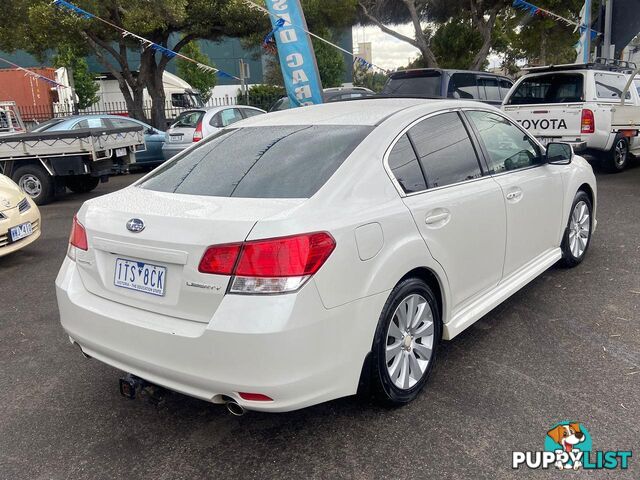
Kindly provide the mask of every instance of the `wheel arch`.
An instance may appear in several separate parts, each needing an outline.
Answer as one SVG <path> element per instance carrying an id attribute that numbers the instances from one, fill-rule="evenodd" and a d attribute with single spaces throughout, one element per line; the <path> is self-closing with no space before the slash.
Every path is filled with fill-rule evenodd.
<path id="1" fill-rule="evenodd" d="M 408 272 L 398 281 L 396 285 L 404 280 L 408 278 L 418 278 L 422 280 L 430 287 L 433 292 L 437 302 L 438 310 L 441 324 L 444 324 L 445 314 L 445 308 L 444 289 L 440 279 L 436 273 L 427 267 L 424 266 L 415 268 Z"/>

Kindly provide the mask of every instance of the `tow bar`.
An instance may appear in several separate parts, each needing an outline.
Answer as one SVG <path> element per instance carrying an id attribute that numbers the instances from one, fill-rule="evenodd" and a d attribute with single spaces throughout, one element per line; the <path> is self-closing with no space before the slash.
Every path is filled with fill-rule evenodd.
<path id="1" fill-rule="evenodd" d="M 157 406 L 164 401 L 166 390 L 162 387 L 153 384 L 132 374 L 127 374 L 126 376 L 119 379 L 119 389 L 122 396 L 132 400 L 138 397 L 140 397 L 148 399 L 150 403 Z"/>

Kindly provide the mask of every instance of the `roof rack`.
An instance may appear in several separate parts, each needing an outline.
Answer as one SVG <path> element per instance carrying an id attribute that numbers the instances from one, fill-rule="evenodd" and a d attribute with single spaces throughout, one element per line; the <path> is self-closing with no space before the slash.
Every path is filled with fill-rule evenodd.
<path id="1" fill-rule="evenodd" d="M 593 70 L 601 70 L 625 73 L 632 73 L 636 68 L 636 63 L 614 59 L 610 59 L 599 57 L 593 62 L 578 64 L 572 64 L 552 65 L 537 67 L 533 67 L 522 69 L 528 72 L 535 73 L 572 70 L 582 70 L 586 69 Z"/>

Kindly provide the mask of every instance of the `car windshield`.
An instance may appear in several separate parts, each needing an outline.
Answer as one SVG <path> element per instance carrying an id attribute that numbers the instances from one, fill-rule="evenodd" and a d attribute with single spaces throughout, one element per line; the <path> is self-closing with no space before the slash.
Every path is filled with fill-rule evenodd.
<path id="1" fill-rule="evenodd" d="M 584 101 L 583 74 L 574 74 L 552 73 L 554 74 L 538 75 L 526 78 L 516 86 L 512 94 L 506 103 L 515 105 L 524 104 L 539 104 L 558 103 L 579 102 Z"/>
<path id="2" fill-rule="evenodd" d="M 178 116 L 176 120 L 171 126 L 177 128 L 195 128 L 201 120 L 205 113 L 204 111 L 188 111 L 182 113 Z"/>
<path id="3" fill-rule="evenodd" d="M 251 127 L 224 130 L 208 139 L 200 146 L 166 164 L 140 184 L 141 188 L 157 191 L 209 196 L 255 198 L 309 198 L 328 180 L 351 153 L 374 128 L 366 126 L 338 125 L 281 126 Z"/>
<path id="4" fill-rule="evenodd" d="M 394 74 L 389 78 L 380 95 L 413 95 L 431 97 L 442 97 L 442 91 L 441 86 L 442 78 L 442 74 L 438 71 L 408 71 Z"/>

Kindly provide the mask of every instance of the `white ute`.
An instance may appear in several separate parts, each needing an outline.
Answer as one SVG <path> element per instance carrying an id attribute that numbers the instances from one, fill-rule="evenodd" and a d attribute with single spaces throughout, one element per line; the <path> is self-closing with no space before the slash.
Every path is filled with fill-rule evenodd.
<path id="1" fill-rule="evenodd" d="M 551 142 L 562 142 L 571 143 L 575 150 L 593 160 L 601 161 L 603 167 L 612 172 L 619 172 L 627 167 L 631 154 L 640 155 L 640 139 L 626 136 L 612 127 L 612 113 L 620 103 L 620 97 L 634 65 L 626 62 L 612 62 L 599 59 L 595 63 L 562 65 L 536 68 L 532 68 L 516 82 L 503 102 L 502 109 L 540 140 L 544 144 Z M 640 97 L 636 88 L 631 88 L 626 95 L 626 104 L 640 106 Z"/>

